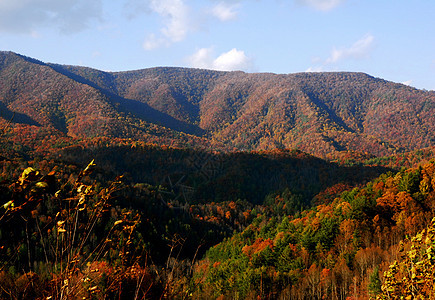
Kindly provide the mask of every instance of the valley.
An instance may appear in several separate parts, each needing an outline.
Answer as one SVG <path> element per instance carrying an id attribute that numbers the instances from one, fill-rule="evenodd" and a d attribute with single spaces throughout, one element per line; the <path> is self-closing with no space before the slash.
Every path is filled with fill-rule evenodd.
<path id="1" fill-rule="evenodd" d="M 401 295 L 412 297 L 416 289 L 428 299 L 433 296 L 433 227 L 435 192 L 435 93 L 391 82 L 362 73 L 330 72 L 285 74 L 228 72 L 198 69 L 162 67 L 124 72 L 106 72 L 85 67 L 51 64 L 10 52 L 0 52 L 0 297 L 10 299 L 134 299 L 324 299 L 381 299 Z"/>

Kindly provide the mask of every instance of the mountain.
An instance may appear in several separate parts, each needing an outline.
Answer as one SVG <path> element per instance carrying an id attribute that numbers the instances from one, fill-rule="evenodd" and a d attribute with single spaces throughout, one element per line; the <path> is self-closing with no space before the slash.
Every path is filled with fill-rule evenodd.
<path id="1" fill-rule="evenodd" d="M 105 72 L 89 68 L 45 63 L 10 52 L 0 52 L 0 115 L 9 118 L 15 113 L 13 121 L 31 126 L 40 126 L 53 128 L 66 135 L 74 137 L 87 137 L 102 136 L 154 140 L 163 144 L 173 143 L 219 147 L 226 150 L 264 150 L 276 148 L 296 148 L 320 157 L 332 157 L 343 151 L 356 151 L 378 156 L 414 150 L 434 145 L 435 139 L 435 92 L 423 91 L 401 84 L 390 82 L 361 73 L 341 72 L 331 73 L 263 74 L 251 74 L 240 72 L 227 72 L 182 68 L 156 68 L 123 72 Z"/>
<path id="2" fill-rule="evenodd" d="M 434 92 L 422 91 L 360 73 L 252 74 L 180 68 L 156 68 L 125 72 L 105 72 L 89 68 L 46 63 L 11 52 L 0 52 L 0 262 L 0 298 L 16 299 L 77 298 L 121 299 L 144 298 L 247 298 L 295 298 L 299 299 L 388 297 L 392 295 L 433 295 L 433 259 L 435 179 L 434 142 Z"/>

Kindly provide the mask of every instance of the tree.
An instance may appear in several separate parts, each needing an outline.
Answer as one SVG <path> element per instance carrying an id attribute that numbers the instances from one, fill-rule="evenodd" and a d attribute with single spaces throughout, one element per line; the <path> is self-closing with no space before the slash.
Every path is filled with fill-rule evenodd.
<path id="1" fill-rule="evenodd" d="M 372 274 L 370 275 L 368 289 L 371 295 L 375 296 L 381 292 L 381 281 L 379 275 L 379 266 L 376 266 L 374 269 Z"/>
<path id="2" fill-rule="evenodd" d="M 401 241 L 401 259 L 395 261 L 389 266 L 389 270 L 384 273 L 385 279 L 381 287 L 382 292 L 377 297 L 377 299 L 435 299 L 435 217 L 429 226 L 412 238 L 409 242 L 409 250 L 405 250 L 405 244 Z"/>

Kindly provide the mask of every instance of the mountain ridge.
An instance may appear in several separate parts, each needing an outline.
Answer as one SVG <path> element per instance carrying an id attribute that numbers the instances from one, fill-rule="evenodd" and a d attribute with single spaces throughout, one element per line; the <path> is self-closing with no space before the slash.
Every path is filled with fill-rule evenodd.
<path id="1" fill-rule="evenodd" d="M 0 52 L 0 194 L 2 213 L 0 219 L 0 259 L 2 266 L 0 298 L 46 298 L 69 290 L 71 297 L 130 298 L 140 295 L 151 298 L 278 298 L 367 297 L 391 290 L 391 283 L 398 287 L 393 293 L 400 295 L 416 283 L 421 291 L 434 291 L 432 277 L 428 286 L 418 275 L 402 284 L 381 275 L 390 274 L 392 279 L 399 264 L 410 277 L 413 265 L 425 266 L 426 260 L 399 250 L 418 247 L 429 257 L 434 235 L 423 236 L 433 228 L 435 189 L 434 102 L 435 93 L 418 90 L 361 73 L 339 72 L 335 73 L 253 74 L 182 68 L 157 68 L 111 73 L 84 67 L 49 64 L 8 52 Z M 414 242 L 426 240 L 427 249 Z M 398 250 L 401 258 L 409 256 L 409 261 L 397 260 Z M 415 236 L 410 246 L 407 236 Z M 417 270 L 423 276 L 428 269 Z M 395 153 L 382 158 L 382 153 Z"/>
<path id="2" fill-rule="evenodd" d="M 434 125 L 435 93 L 424 91 L 359 72 L 298 73 L 288 74 L 229 72 L 173 67 L 159 67 L 129 71 L 110 72 L 84 67 L 46 63 L 11 52 L 0 52 L 0 101 L 4 107 L 2 111 L 24 115 L 40 126 L 51 126 L 70 136 L 113 136 L 125 138 L 145 139 L 154 134 L 166 135 L 173 130 L 173 137 L 180 134 L 190 136 L 192 140 L 206 139 L 209 146 L 222 143 L 226 149 L 249 150 L 262 150 L 278 148 L 295 148 L 322 157 L 334 156 L 341 151 L 360 151 L 380 156 L 432 146 L 434 142 Z"/>

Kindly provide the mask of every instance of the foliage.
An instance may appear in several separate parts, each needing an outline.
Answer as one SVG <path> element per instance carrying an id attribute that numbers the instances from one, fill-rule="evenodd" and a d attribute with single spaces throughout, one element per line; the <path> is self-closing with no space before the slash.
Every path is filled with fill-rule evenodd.
<path id="1" fill-rule="evenodd" d="M 376 299 L 395 299 L 399 298 L 408 299 L 435 299 L 435 259 L 434 255 L 435 237 L 435 217 L 428 227 L 413 237 L 412 238 L 400 243 L 400 259 L 394 261 L 384 275 L 385 279 L 382 285 L 382 291 Z"/>
<path id="2" fill-rule="evenodd" d="M 145 295 L 153 283 L 153 279 L 147 266 L 143 265 L 143 242 L 137 232 L 137 228 L 141 221 L 140 216 L 132 211 L 121 211 L 119 220 L 113 220 L 114 212 L 110 210 L 110 199 L 118 189 L 119 183 L 118 179 L 105 188 L 99 189 L 87 178 L 95 164 L 91 163 L 73 179 L 58 187 L 53 172 L 43 176 L 39 171 L 29 167 L 24 170 L 17 182 L 9 186 L 10 192 L 3 210 L 0 221 L 1 244 L 0 249 L 2 298 L 20 299 L 39 298 L 50 296 L 54 299 L 67 299 L 81 297 L 127 297 L 132 294 L 126 287 L 137 279 L 149 278 L 146 282 L 136 285 L 134 292 Z"/>
<path id="3" fill-rule="evenodd" d="M 15 122 L 24 130 L 41 126 L 70 137 L 106 137 L 129 138 L 169 145 L 190 145 L 196 147 L 211 147 L 231 151 L 236 149 L 244 151 L 295 148 L 320 157 L 339 158 L 345 153 L 359 153 L 367 158 L 404 152 L 433 146 L 434 118 L 434 93 L 417 90 L 407 86 L 386 81 L 360 73 L 339 72 L 329 73 L 305 73 L 281 75 L 271 74 L 252 74 L 181 68 L 156 68 L 125 72 L 110 73 L 83 67 L 48 64 L 10 52 L 0 52 L 0 110 L 7 117 L 15 112 Z"/>
<path id="4" fill-rule="evenodd" d="M 420 298 L 433 298 L 432 253 L 435 188 L 434 138 L 434 93 L 417 90 L 358 73 L 256 74 L 175 68 L 158 68 L 114 73 L 79 67 L 48 64 L 13 53 L 0 51 L 0 297 L 12 299 L 81 298 L 135 299 L 140 298 L 316 299 Z"/>
<path id="5" fill-rule="evenodd" d="M 424 295 L 407 279 L 390 285 L 388 281 L 401 279 L 405 273 L 416 280 L 411 271 L 398 268 L 396 262 L 392 270 L 384 276 L 380 276 L 391 261 L 395 259 L 398 243 L 408 235 L 413 235 L 427 225 L 426 221 L 434 216 L 432 210 L 434 195 L 435 162 L 429 162 L 417 168 L 384 175 L 362 187 L 342 192 L 330 203 L 318 205 L 310 209 L 297 212 L 291 211 L 287 215 L 280 204 L 281 195 L 269 198 L 267 203 L 271 210 L 265 211 L 261 214 L 243 231 L 210 249 L 195 270 L 194 281 L 196 286 L 195 297 L 218 297 L 235 298 L 267 297 L 314 298 L 330 297 L 343 299 L 347 297 L 364 298 L 374 296 L 382 291 L 390 297 L 398 296 L 406 289 L 415 291 L 413 296 Z M 431 267 L 426 261 L 415 264 L 431 253 L 428 245 L 413 251 L 414 256 L 410 261 L 415 268 Z M 420 240 L 432 244 L 432 235 L 420 236 Z M 397 286 L 394 296 L 391 288 L 384 287 Z M 431 277 L 417 284 L 427 284 Z M 434 287 L 427 287 L 428 291 Z"/>

